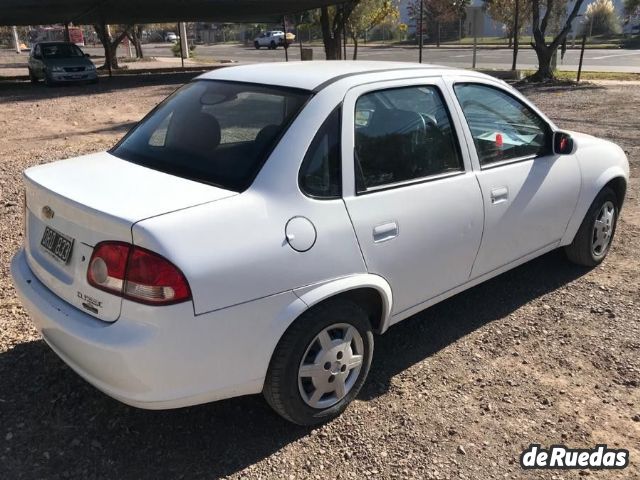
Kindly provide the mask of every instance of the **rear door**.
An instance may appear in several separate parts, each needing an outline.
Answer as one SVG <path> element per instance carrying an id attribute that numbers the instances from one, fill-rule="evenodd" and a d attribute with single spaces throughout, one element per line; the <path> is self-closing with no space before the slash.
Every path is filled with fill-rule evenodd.
<path id="1" fill-rule="evenodd" d="M 483 216 L 481 193 L 466 151 L 459 143 L 460 119 L 451 115 L 443 82 L 438 77 L 377 83 L 353 88 L 345 97 L 343 112 L 343 195 L 369 272 L 382 276 L 390 283 L 393 293 L 393 314 L 398 314 L 449 290 L 467 281 L 481 240 Z"/>
<path id="2" fill-rule="evenodd" d="M 576 205 L 579 193 L 581 176 L 576 155 L 555 155 L 552 150 L 553 126 L 530 105 L 513 93 L 493 83 L 461 78 L 453 83 L 453 90 L 467 125 L 465 131 L 475 148 L 475 161 L 485 206 L 485 225 L 482 243 L 471 277 L 483 275 L 532 254 L 552 249 L 559 244 Z"/>

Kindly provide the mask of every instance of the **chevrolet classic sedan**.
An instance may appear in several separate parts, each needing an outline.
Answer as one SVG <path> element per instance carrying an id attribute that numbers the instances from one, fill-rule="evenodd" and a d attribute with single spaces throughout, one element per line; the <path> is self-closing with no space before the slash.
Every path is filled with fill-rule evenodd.
<path id="1" fill-rule="evenodd" d="M 370 369 L 375 335 L 431 305 L 552 250 L 563 247 L 570 261 L 592 268 L 602 262 L 610 249 L 630 172 L 624 152 L 615 144 L 583 134 L 563 131 L 518 92 L 500 80 L 476 72 L 414 64 L 366 62 L 308 62 L 229 67 L 199 76 L 162 102 L 110 151 L 38 166 L 24 171 L 26 242 L 11 263 L 17 293 L 46 342 L 76 372 L 105 393 L 125 403 L 147 409 L 174 408 L 259 392 L 280 415 L 297 424 L 312 425 L 337 417 L 357 395 Z"/>

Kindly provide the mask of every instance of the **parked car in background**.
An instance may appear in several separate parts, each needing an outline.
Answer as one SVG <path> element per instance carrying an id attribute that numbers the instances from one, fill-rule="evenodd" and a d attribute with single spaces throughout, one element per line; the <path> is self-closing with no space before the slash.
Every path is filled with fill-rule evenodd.
<path id="1" fill-rule="evenodd" d="M 265 47 L 271 49 L 275 49 L 280 46 L 284 46 L 286 41 L 287 45 L 289 45 L 295 40 L 295 36 L 291 33 L 286 34 L 282 31 L 268 31 L 263 33 L 259 36 L 254 39 L 254 45 L 256 49 L 260 49 L 261 47 Z"/>
<path id="2" fill-rule="evenodd" d="M 43 80 L 48 85 L 53 85 L 59 83 L 79 82 L 86 81 L 96 83 L 98 79 L 96 67 L 76 44 L 68 42 L 39 42 L 32 46 L 28 62 L 29 79 L 34 83 Z"/>
<path id="3" fill-rule="evenodd" d="M 110 151 L 33 167 L 25 171 L 25 243 L 12 262 L 11 271 L 18 295 L 44 339 L 63 360 L 94 386 L 127 404 L 150 409 L 174 408 L 259 392 L 278 413 L 294 423 L 312 425 L 337 417 L 357 395 L 370 370 L 376 334 L 432 305 L 554 249 L 564 248 L 570 261 L 592 267 L 603 261 L 610 249 L 628 180 L 629 165 L 623 149 L 608 141 L 560 129 L 520 93 L 502 81 L 477 72 L 413 64 L 347 61 L 249 65 L 225 68 L 199 76 L 159 105 Z"/>
<path id="4" fill-rule="evenodd" d="M 166 34 L 165 32 L 164 38 L 165 42 L 170 42 L 174 43 L 177 42 L 178 38 L 178 36 L 173 32 L 167 32 Z"/>

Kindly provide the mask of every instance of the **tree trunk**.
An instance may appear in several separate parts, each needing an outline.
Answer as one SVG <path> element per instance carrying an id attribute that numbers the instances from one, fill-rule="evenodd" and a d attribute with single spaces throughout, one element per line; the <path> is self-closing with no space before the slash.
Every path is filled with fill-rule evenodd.
<path id="1" fill-rule="evenodd" d="M 336 28 L 335 19 L 332 26 L 331 18 L 328 7 L 322 7 L 320 20 L 323 38 L 326 60 L 340 60 L 342 57 L 341 28 Z"/>
<path id="2" fill-rule="evenodd" d="M 358 48 L 358 40 L 357 35 L 353 34 L 352 37 L 354 45 L 353 56 L 353 60 L 357 60 Z"/>
<path id="3" fill-rule="evenodd" d="M 138 25 L 134 30 L 133 35 L 134 43 L 133 41 L 136 52 L 136 56 L 141 59 L 144 58 L 144 55 L 141 42 L 142 36 L 142 29 L 143 31 L 142 25 Z"/>
<path id="4" fill-rule="evenodd" d="M 441 30 L 439 21 L 437 21 L 436 24 L 436 42 L 438 49 L 440 46 L 440 30 Z"/>
<path id="5" fill-rule="evenodd" d="M 117 57 L 117 49 L 119 45 L 126 36 L 128 36 L 130 30 L 133 26 L 129 26 L 113 40 L 108 24 L 105 29 L 100 24 L 95 24 L 94 28 L 101 43 L 105 51 L 105 62 L 103 66 L 104 69 L 118 69 L 119 67 Z"/>
<path id="6" fill-rule="evenodd" d="M 539 66 L 536 73 L 529 77 L 529 80 L 539 82 L 551 81 L 555 79 L 554 73 L 551 67 L 551 61 L 554 50 L 544 46 L 533 45 L 537 56 Z"/>

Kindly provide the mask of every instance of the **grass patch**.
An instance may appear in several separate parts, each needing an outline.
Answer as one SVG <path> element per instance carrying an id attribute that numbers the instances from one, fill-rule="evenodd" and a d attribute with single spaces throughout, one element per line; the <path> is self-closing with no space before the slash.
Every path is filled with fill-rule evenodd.
<path id="1" fill-rule="evenodd" d="M 640 73 L 624 72 L 607 72 L 581 71 L 581 80 L 608 80 L 631 81 L 640 81 Z M 556 71 L 555 75 L 558 80 L 564 80 L 575 81 L 577 77 L 577 72 L 573 71 Z M 522 73 L 523 78 L 532 75 L 536 70 L 523 70 Z"/>

